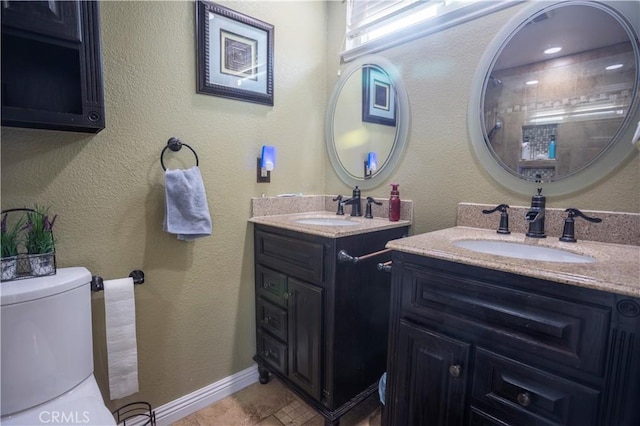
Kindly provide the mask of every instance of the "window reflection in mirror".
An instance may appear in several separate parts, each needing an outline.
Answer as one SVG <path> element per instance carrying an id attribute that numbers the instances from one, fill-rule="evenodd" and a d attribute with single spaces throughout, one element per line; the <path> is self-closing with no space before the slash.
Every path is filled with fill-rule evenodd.
<path id="1" fill-rule="evenodd" d="M 608 149 L 621 131 L 628 125 L 631 109 L 636 101 L 638 86 L 637 43 L 627 25 L 608 10 L 605 5 L 563 4 L 545 9 L 534 15 L 519 27 L 505 43 L 489 68 L 485 81 L 483 103 L 484 136 L 491 153 L 499 164 L 514 176 L 530 181 L 556 181 L 575 174 L 592 164 Z"/>

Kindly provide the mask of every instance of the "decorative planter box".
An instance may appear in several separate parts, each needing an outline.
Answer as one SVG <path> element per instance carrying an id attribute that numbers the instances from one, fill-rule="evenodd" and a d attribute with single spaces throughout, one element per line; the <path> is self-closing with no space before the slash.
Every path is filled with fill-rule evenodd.
<path id="1" fill-rule="evenodd" d="M 17 256 L 2 258 L 1 261 L 2 267 L 1 282 L 29 278 L 52 275 L 56 274 L 56 268 L 55 247 L 52 252 L 41 254 L 34 254 L 24 253 L 26 249 L 23 241 L 18 250 L 19 252 Z M 28 214 L 33 213 L 42 214 L 32 209 L 26 208 L 16 208 L 2 211 L 2 215 L 13 213 L 13 214 L 25 212 Z M 51 234 L 53 240 L 53 231 L 48 230 Z M 28 232 L 25 228 L 20 232 Z"/>

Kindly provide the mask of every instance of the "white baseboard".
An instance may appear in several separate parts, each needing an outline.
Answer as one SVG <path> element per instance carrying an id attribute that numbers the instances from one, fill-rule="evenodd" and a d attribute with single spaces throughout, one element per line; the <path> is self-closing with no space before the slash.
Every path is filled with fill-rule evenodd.
<path id="1" fill-rule="evenodd" d="M 157 426 L 168 426 L 177 421 L 197 411 L 258 381 L 259 376 L 256 363 L 248 368 L 218 381 L 177 399 L 154 409 L 155 413 Z M 139 421 L 126 422 L 128 426 L 141 426 L 146 419 L 142 419 Z"/>

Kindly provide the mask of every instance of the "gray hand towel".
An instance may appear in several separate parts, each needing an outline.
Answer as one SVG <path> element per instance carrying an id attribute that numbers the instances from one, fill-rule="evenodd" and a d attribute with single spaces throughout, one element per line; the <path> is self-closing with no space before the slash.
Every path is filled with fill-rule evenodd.
<path id="1" fill-rule="evenodd" d="M 177 234 L 177 238 L 181 240 L 192 240 L 211 235 L 212 229 L 211 219 L 202 177 L 198 166 L 189 169 L 165 170 L 165 217 L 163 229 L 167 232 Z"/>

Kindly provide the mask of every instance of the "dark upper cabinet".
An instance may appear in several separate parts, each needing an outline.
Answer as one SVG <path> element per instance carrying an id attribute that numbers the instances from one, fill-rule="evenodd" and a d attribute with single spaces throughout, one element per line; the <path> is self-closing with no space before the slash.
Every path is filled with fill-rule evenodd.
<path id="1" fill-rule="evenodd" d="M 103 86 L 98 1 L 2 1 L 2 126 L 97 133 L 105 127 Z"/>

